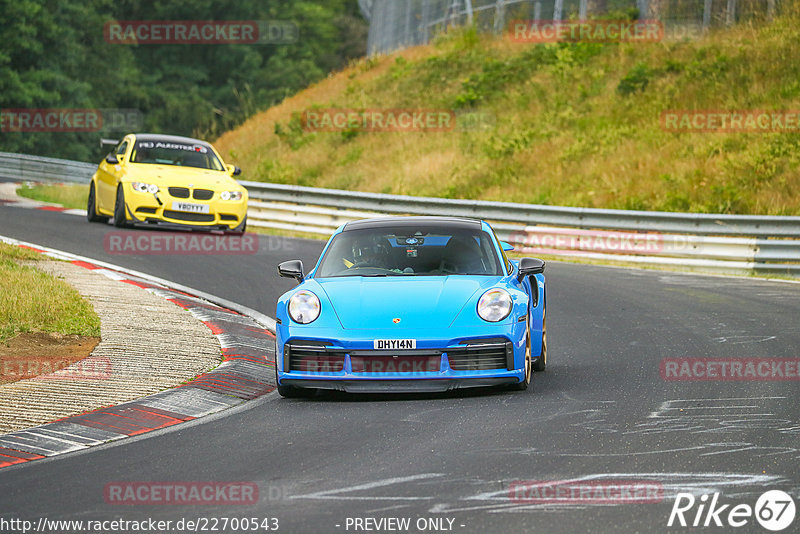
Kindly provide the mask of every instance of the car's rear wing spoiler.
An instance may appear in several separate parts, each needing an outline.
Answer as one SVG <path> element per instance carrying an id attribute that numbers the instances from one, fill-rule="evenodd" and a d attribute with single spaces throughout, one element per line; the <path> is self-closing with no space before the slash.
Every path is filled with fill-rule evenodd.
<path id="1" fill-rule="evenodd" d="M 101 148 L 108 145 L 109 146 L 115 146 L 120 143 L 118 139 L 113 139 L 101 138 L 100 141 L 100 146 Z"/>

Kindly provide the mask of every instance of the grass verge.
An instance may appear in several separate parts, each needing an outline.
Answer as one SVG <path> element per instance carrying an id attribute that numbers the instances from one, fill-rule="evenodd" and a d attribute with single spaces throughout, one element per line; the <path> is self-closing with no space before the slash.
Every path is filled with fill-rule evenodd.
<path id="1" fill-rule="evenodd" d="M 800 128 L 787 128 L 778 132 L 672 132 L 661 126 L 662 113 L 670 110 L 785 111 L 800 109 L 800 13 L 789 8 L 771 24 L 747 24 L 716 31 L 695 40 L 613 44 L 589 43 L 522 44 L 464 29 L 449 32 L 432 44 L 362 60 L 256 116 L 214 142 L 227 160 L 240 166 L 249 180 L 382 193 L 601 208 L 737 214 L 800 215 Z M 304 126 L 303 113 L 328 108 L 353 110 L 426 109 L 445 110 L 472 118 L 451 131 L 314 131 Z"/>
<path id="2" fill-rule="evenodd" d="M 79 293 L 65 282 L 31 267 L 18 264 L 17 260 L 37 260 L 39 255 L 31 251 L 16 246 L 0 243 L 0 342 L 4 342 L 18 334 L 39 332 L 96 337 L 100 335 L 100 321 L 92 306 L 81 297 Z"/>
<path id="3" fill-rule="evenodd" d="M 27 198 L 40 201 L 58 204 L 66 208 L 73 209 L 85 209 L 88 197 L 88 186 L 83 184 L 34 184 L 32 185 L 23 185 L 17 189 L 17 195 Z"/>

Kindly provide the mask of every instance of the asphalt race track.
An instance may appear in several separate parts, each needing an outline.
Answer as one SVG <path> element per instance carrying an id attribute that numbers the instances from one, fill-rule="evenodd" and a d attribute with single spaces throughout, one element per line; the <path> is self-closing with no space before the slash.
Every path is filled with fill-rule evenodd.
<path id="1" fill-rule="evenodd" d="M 550 364 L 546 373 L 536 375 L 532 392 L 471 391 L 445 395 L 372 397 L 325 395 L 312 400 L 283 400 L 274 393 L 214 416 L 131 439 L 0 471 L 0 519 L 171 520 L 209 518 L 278 518 L 280 533 L 390 532 L 389 528 L 356 529 L 356 519 L 410 518 L 410 532 L 450 531 L 468 533 L 501 532 L 678 532 L 702 529 L 666 525 L 678 492 L 719 496 L 719 504 L 754 504 L 764 491 L 781 489 L 800 501 L 800 422 L 798 380 L 667 381 L 659 369 L 664 358 L 800 358 L 800 284 L 551 263 L 547 268 Z M 276 276 L 276 264 L 297 257 L 310 266 L 321 249 L 321 242 L 261 236 L 257 255 L 107 255 L 102 236 L 116 228 L 60 213 L 0 206 L 0 234 L 122 265 L 223 297 L 273 316 L 275 298 L 293 284 Z M 105 485 L 132 481 L 182 482 L 187 481 L 256 482 L 260 497 L 255 505 L 141 506 L 106 504 Z M 644 481 L 663 489 L 663 496 L 650 503 L 558 501 L 542 502 L 509 498 L 509 489 L 523 481 L 599 480 Z M 705 528 L 701 531 L 767 532 L 751 517 L 743 528 Z M 693 522 L 697 505 L 685 517 Z M 418 518 L 437 520 L 423 525 Z"/>

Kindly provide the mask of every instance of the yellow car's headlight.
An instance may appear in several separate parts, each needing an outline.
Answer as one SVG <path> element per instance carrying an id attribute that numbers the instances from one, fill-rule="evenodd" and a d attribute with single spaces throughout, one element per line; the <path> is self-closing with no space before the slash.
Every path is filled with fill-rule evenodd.
<path id="1" fill-rule="evenodd" d="M 143 193 L 150 193 L 154 194 L 160 191 L 157 185 L 139 182 L 133 182 L 131 185 L 134 190 Z"/>
<path id="2" fill-rule="evenodd" d="M 241 200 L 243 196 L 242 192 L 238 191 L 224 191 L 219 194 L 222 201 L 236 201 Z"/>

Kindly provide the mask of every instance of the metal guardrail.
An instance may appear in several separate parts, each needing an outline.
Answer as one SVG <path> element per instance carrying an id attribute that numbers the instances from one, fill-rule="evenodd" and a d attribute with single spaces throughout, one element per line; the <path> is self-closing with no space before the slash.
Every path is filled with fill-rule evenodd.
<path id="1" fill-rule="evenodd" d="M 55 181 L 88 183 L 98 164 L 94 164 L 60 159 L 0 152 L 0 178 L 13 179 L 27 181 Z"/>
<path id="2" fill-rule="evenodd" d="M 561 207 L 512 203 L 378 194 L 246 181 L 239 182 L 249 190 L 248 225 L 329 236 L 342 223 L 360 218 L 403 214 L 472 217 L 490 221 L 500 237 L 510 242 L 525 253 L 629 262 L 640 264 L 675 266 L 696 270 L 727 273 L 774 273 L 800 277 L 800 217 L 698 214 Z M 24 181 L 63 181 L 87 183 L 96 168 L 94 164 L 0 152 L 0 177 Z"/>
<path id="3" fill-rule="evenodd" d="M 498 235 L 525 253 L 669 266 L 721 273 L 768 273 L 800 276 L 800 217 L 698 214 L 577 208 L 481 201 L 378 194 L 246 181 L 240 181 L 249 190 L 248 225 L 327 235 L 344 222 L 361 218 L 396 214 L 439 215 L 470 217 L 491 221 Z"/>
<path id="4" fill-rule="evenodd" d="M 249 189 L 251 199 L 323 206 L 388 213 L 471 217 L 488 220 L 517 222 L 532 225 L 543 225 L 685 234 L 800 238 L 800 217 L 788 216 L 722 215 L 563 207 L 474 200 L 448 199 L 357 192 L 247 181 L 239 182 Z"/>

